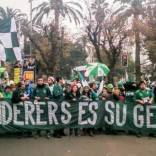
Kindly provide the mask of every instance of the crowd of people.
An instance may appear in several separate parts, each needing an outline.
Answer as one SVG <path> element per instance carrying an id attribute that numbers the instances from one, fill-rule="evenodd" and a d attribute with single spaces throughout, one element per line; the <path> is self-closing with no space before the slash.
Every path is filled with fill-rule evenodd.
<path id="1" fill-rule="evenodd" d="M 7 86 L 6 82 L 1 84 L 0 99 L 12 102 L 14 104 L 25 101 L 33 100 L 34 104 L 39 104 L 37 103 L 41 101 L 54 100 L 61 101 L 65 100 L 74 101 L 96 101 L 101 100 L 105 101 L 110 100 L 117 101 L 123 103 L 127 101 L 135 102 L 136 104 L 147 105 L 154 103 L 156 100 L 156 89 L 155 85 L 150 85 L 145 81 L 141 81 L 138 85 L 134 82 L 121 83 L 121 82 L 113 84 L 102 81 L 100 83 L 94 82 L 89 83 L 85 81 L 81 82 L 77 79 L 69 82 L 65 81 L 62 77 L 48 77 L 46 81 L 42 78 L 38 78 L 36 85 L 29 80 L 21 81 L 16 86 L 13 82 Z M 85 135 L 93 136 L 95 129 L 90 128 L 82 130 Z M 62 128 L 61 130 L 54 131 L 53 136 L 59 138 L 64 136 L 64 132 Z M 70 129 L 69 133 L 71 136 L 74 132 L 75 135 L 80 135 L 80 131 L 77 129 Z M 47 131 L 47 136 L 49 137 L 51 136 L 50 131 Z M 40 131 L 38 131 L 36 135 L 40 135 Z"/>
<path id="2" fill-rule="evenodd" d="M 2 83 L 0 88 L 0 99 L 13 101 L 11 102 L 16 103 L 23 101 L 30 100 L 34 100 L 34 102 L 46 100 L 64 100 L 62 99 L 74 101 L 83 100 L 90 100 L 94 101 L 101 100 L 107 101 L 105 100 L 111 100 L 123 102 L 127 101 L 132 100 L 139 104 L 151 104 L 155 102 L 155 98 L 156 92 L 155 85 L 147 85 L 147 81 L 141 81 L 138 85 L 134 82 L 121 83 L 121 82 L 114 84 L 110 84 L 112 83 L 107 84 L 103 81 L 99 82 L 94 82 L 88 83 L 87 81 L 81 82 L 80 81 L 76 79 L 72 81 L 68 82 L 67 82 L 61 77 L 53 78 L 55 77 L 48 77 L 47 81 L 42 78 L 38 78 L 36 84 L 33 83 L 29 80 L 22 81 L 15 85 L 13 81 L 12 80 L 10 84 L 6 83 Z"/>

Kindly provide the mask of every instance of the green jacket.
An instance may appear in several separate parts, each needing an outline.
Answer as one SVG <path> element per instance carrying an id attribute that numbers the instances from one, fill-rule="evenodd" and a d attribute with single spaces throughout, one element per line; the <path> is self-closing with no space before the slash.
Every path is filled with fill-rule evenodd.
<path id="1" fill-rule="evenodd" d="M 63 99 L 64 95 L 63 96 L 64 91 L 63 93 L 63 87 L 59 84 L 55 84 L 53 88 L 53 98 L 57 100 L 59 100 Z"/>
<path id="2" fill-rule="evenodd" d="M 97 93 L 94 91 L 92 91 L 91 94 L 91 98 L 94 102 L 95 101 L 99 100 Z"/>
<path id="3" fill-rule="evenodd" d="M 152 99 L 153 95 L 152 90 L 148 89 L 142 90 L 140 89 L 136 91 L 135 95 L 135 99 L 138 100 L 144 100 L 142 101 L 147 102 L 151 97 Z"/>
<path id="4" fill-rule="evenodd" d="M 20 88 L 17 88 L 13 93 L 11 101 L 13 102 L 11 103 L 16 103 L 21 102 L 21 97 L 25 96 L 24 95 L 25 90 Z"/>
<path id="5" fill-rule="evenodd" d="M 33 96 L 32 97 L 34 101 L 35 97 L 40 97 L 40 101 L 44 101 L 46 96 L 47 97 L 50 99 L 51 99 L 51 93 L 49 89 L 46 85 L 42 85 L 44 86 L 36 86 L 36 87 L 33 91 Z"/>

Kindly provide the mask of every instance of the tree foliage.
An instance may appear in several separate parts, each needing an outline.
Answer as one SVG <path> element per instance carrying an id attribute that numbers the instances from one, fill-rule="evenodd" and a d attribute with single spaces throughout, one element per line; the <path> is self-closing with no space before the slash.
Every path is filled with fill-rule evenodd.
<path id="1" fill-rule="evenodd" d="M 119 8 L 114 11 L 110 11 L 112 10 L 108 8 L 108 3 L 107 5 L 106 1 L 101 1 L 97 4 L 98 6 L 99 7 L 94 7 L 94 20 L 91 19 L 87 27 L 87 31 L 88 37 L 93 46 L 94 46 L 98 61 L 103 62 L 102 53 L 105 53 L 105 55 L 107 59 L 109 67 L 111 70 L 110 77 L 111 81 L 114 75 L 115 77 L 115 68 L 117 64 L 119 61 L 121 54 L 123 51 L 124 43 L 130 33 L 126 26 L 127 22 L 126 24 L 125 16 L 121 16 L 119 13 L 122 8 Z M 101 10 L 103 12 L 101 13 L 99 12 L 101 3 L 105 8 Z M 99 20 L 97 17 L 99 13 L 100 18 L 102 13 L 105 16 Z"/>

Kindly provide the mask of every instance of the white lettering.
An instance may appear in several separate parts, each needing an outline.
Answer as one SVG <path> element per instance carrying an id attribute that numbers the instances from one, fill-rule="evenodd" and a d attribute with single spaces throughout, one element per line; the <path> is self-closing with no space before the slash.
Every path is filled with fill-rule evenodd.
<path id="1" fill-rule="evenodd" d="M 47 121 L 41 121 L 41 114 L 45 113 L 44 112 L 43 108 L 42 110 L 41 107 L 42 105 L 46 105 L 46 103 L 44 102 L 38 102 L 38 104 L 36 106 L 36 124 L 39 125 L 47 125 Z"/>
<path id="2" fill-rule="evenodd" d="M 51 126 L 54 122 L 55 125 L 58 125 L 58 121 L 56 117 L 56 113 L 58 109 L 58 105 L 55 103 L 51 101 L 48 101 L 48 111 L 49 119 L 49 123 Z"/>
<path id="3" fill-rule="evenodd" d="M 1 106 L 2 110 L 2 113 L 1 111 L 2 115 L 2 125 L 8 125 L 12 120 L 12 116 L 13 118 L 12 113 L 12 109 L 9 103 L 5 101 L 2 102 L 2 108 Z M 8 116 L 6 120 L 6 117 L 6 109 L 8 112 Z"/>
<path id="4" fill-rule="evenodd" d="M 21 112 L 18 108 L 18 106 L 23 106 L 23 105 L 22 101 L 21 103 L 15 104 L 13 106 L 14 118 L 13 122 L 15 125 L 19 125 L 20 126 L 24 125 L 24 121 L 18 121 L 18 116 Z"/>
<path id="5" fill-rule="evenodd" d="M 108 116 L 104 116 L 106 117 L 104 118 L 106 123 L 110 125 L 114 124 L 115 121 L 114 116 L 114 112 L 109 108 L 110 106 L 113 110 L 115 108 L 115 104 L 111 101 L 107 101 L 105 104 L 105 109 L 108 114 L 109 112 L 110 117 L 110 121 Z"/>
<path id="6" fill-rule="evenodd" d="M 82 109 L 84 108 L 82 107 L 87 107 L 88 106 L 88 102 L 79 102 L 79 114 L 78 121 L 79 125 L 86 125 L 87 124 L 87 120 L 84 120 L 83 122 L 83 115 L 84 115 L 86 111 Z"/>
<path id="7" fill-rule="evenodd" d="M 121 111 L 120 106 L 121 104 L 116 103 L 116 122 L 117 126 L 121 126 L 120 127 L 124 126 L 126 122 L 127 112 L 127 105 L 123 105 L 123 110 L 122 108 L 123 112 L 122 115 L 123 113 L 122 117 L 122 121 L 120 121 L 120 109 Z"/>
<path id="8" fill-rule="evenodd" d="M 70 113 L 66 108 L 67 107 L 68 109 L 71 105 L 67 102 L 62 102 L 61 107 L 63 113 L 66 114 L 67 118 L 67 120 L 64 114 L 63 116 L 62 114 L 61 119 L 61 120 L 63 124 L 69 124 L 69 122 L 70 122 L 72 117 Z"/>
<path id="9" fill-rule="evenodd" d="M 97 120 L 97 114 L 95 110 L 99 109 L 98 108 L 98 103 L 96 102 L 91 102 L 89 105 L 89 112 L 93 115 L 93 119 L 91 121 L 91 118 L 88 119 L 88 123 L 91 125 L 95 125 Z"/>
<path id="10" fill-rule="evenodd" d="M 28 125 L 29 125 L 29 120 L 33 126 L 34 124 L 35 126 L 35 120 L 34 122 L 33 116 L 32 116 L 35 110 L 35 105 L 31 102 L 26 101 L 25 104 L 25 124 Z"/>
<path id="11" fill-rule="evenodd" d="M 156 124 L 151 124 L 151 117 L 154 117 L 153 113 L 151 113 L 151 109 L 156 109 L 156 106 L 147 106 L 146 109 L 147 123 L 147 128 L 156 128 Z"/>
<path id="12" fill-rule="evenodd" d="M 138 128 L 142 128 L 144 124 L 144 115 L 138 115 L 138 111 L 139 109 L 141 113 L 142 112 L 144 111 L 144 107 L 141 105 L 136 105 L 134 108 L 133 112 L 134 118 L 134 125 Z"/>

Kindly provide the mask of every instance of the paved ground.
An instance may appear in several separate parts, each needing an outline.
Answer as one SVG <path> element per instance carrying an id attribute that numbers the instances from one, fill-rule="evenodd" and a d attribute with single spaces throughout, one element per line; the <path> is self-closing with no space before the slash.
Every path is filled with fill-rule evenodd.
<path id="1" fill-rule="evenodd" d="M 0 156 L 156 156 L 156 138 L 147 138 L 149 137 L 138 138 L 134 136 L 116 136 L 98 135 L 100 136 L 90 137 L 65 137 L 61 139 L 56 139 L 52 138 L 49 140 L 45 138 L 33 139 L 35 138 L 25 138 L 21 139 L 11 138 L 0 138 Z"/>

